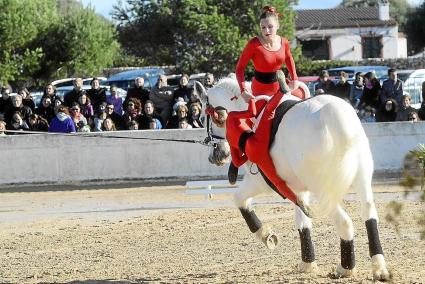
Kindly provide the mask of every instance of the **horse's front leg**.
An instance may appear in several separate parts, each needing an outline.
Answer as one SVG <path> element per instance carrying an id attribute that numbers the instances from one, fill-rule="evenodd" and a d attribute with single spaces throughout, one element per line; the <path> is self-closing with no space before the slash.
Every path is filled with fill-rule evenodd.
<path id="1" fill-rule="evenodd" d="M 279 239 L 272 229 L 271 226 L 262 224 L 255 212 L 252 205 L 252 198 L 261 193 L 262 193 L 261 186 L 260 187 L 255 179 L 257 177 L 247 173 L 244 178 L 234 196 L 235 204 L 239 209 L 249 228 L 252 233 L 255 233 L 258 238 L 271 250 L 275 249 L 279 242 Z"/>
<path id="2" fill-rule="evenodd" d="M 298 266 L 300 272 L 309 273 L 316 273 L 318 270 L 317 264 L 315 260 L 315 255 L 314 246 L 311 237 L 312 225 L 311 218 L 307 217 L 296 205 L 295 207 L 295 214 L 296 228 L 299 233 L 301 245 L 301 261 Z M 297 195 L 309 206 L 309 192 L 302 192 Z"/>

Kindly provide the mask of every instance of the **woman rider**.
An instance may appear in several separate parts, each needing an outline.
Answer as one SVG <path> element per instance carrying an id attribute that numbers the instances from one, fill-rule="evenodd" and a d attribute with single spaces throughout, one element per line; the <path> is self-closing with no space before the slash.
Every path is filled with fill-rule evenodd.
<path id="1" fill-rule="evenodd" d="M 236 74 L 242 97 L 248 102 L 248 111 L 229 112 L 226 121 L 226 137 L 229 143 L 231 150 L 232 161 L 229 167 L 229 183 L 236 183 L 238 168 L 248 160 L 256 164 L 275 187 L 281 196 L 290 200 L 301 208 L 305 214 L 309 215 L 309 211 L 282 179 L 278 175 L 269 152 L 269 145 L 271 126 L 274 116 L 274 112 L 284 94 L 280 89 L 277 71 L 281 69 L 282 64 L 285 63 L 292 80 L 297 80 L 294 60 L 291 54 L 288 40 L 275 34 L 279 27 L 278 18 L 279 14 L 274 7 L 264 7 L 260 19 L 261 34 L 250 40 L 243 51 L 236 68 Z M 255 75 L 251 86 L 253 95 L 249 94 L 245 87 L 244 70 L 251 59 L 255 69 Z M 257 116 L 261 109 L 266 104 L 265 109 L 255 134 L 252 131 L 252 123 L 248 119 Z M 264 100 L 255 102 L 255 96 L 266 95 L 273 96 L 268 102 Z M 240 150 L 240 137 L 248 135 L 244 148 Z M 217 118 L 217 113 L 210 108 L 208 112 Z"/>

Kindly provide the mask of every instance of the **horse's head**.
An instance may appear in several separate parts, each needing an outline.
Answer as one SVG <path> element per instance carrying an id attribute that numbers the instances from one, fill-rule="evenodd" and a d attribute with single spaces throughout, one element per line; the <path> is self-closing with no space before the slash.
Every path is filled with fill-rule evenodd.
<path id="1" fill-rule="evenodd" d="M 211 122 L 212 122 L 209 133 L 213 138 L 219 140 L 212 149 L 209 156 L 209 161 L 214 164 L 219 166 L 229 162 L 230 154 L 230 148 L 225 138 L 225 125 L 224 121 L 226 117 L 223 112 L 227 112 L 237 110 L 244 110 L 247 108 L 247 104 L 239 97 L 240 90 L 236 79 L 231 77 L 221 79 L 215 86 L 207 90 L 203 86 L 203 85 L 197 82 L 195 84 L 195 89 L 201 99 L 205 112 L 207 108 L 216 110 L 216 113 L 221 117 L 211 117 Z"/>

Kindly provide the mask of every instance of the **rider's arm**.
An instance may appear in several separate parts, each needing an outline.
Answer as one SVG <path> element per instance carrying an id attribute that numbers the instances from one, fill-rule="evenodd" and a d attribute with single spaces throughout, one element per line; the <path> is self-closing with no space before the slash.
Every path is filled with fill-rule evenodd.
<path id="1" fill-rule="evenodd" d="M 241 155 L 240 150 L 234 147 L 230 147 L 231 154 L 232 160 L 233 165 L 238 168 L 244 164 L 247 160 L 247 159 L 246 155 Z"/>
<path id="2" fill-rule="evenodd" d="M 258 116 L 257 115 L 257 112 L 255 103 L 255 99 L 250 99 L 248 103 L 248 109 L 244 111 L 233 111 L 229 113 L 229 116 L 236 119 L 245 119 Z"/>
<path id="3" fill-rule="evenodd" d="M 291 51 L 289 43 L 287 39 L 284 39 L 283 41 L 285 53 L 285 64 L 292 80 L 298 80 L 298 77 L 296 71 L 295 64 Z"/>
<path id="4" fill-rule="evenodd" d="M 245 69 L 252 57 L 254 52 L 254 48 L 251 42 L 251 41 L 249 42 L 248 42 L 243 51 L 236 66 L 236 76 L 240 89 L 241 93 L 245 91 Z"/>

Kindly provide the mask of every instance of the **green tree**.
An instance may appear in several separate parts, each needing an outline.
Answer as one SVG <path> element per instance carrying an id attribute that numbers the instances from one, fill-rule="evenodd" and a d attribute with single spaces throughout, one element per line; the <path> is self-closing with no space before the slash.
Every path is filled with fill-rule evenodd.
<path id="1" fill-rule="evenodd" d="M 412 9 L 409 15 L 408 20 L 406 24 L 406 32 L 408 40 L 408 48 L 409 52 L 414 53 L 421 52 L 419 51 L 424 51 L 425 45 L 425 2 L 423 2 L 418 8 Z"/>
<path id="2" fill-rule="evenodd" d="M 25 80 L 31 76 L 31 74 L 37 70 L 39 62 L 43 54 L 43 50 L 39 47 L 31 48 L 29 46 L 36 38 L 47 31 L 51 23 L 56 21 L 56 4 L 54 0 L 0 0 L 0 58 L 1 82 L 4 84 L 12 80 Z"/>
<path id="3" fill-rule="evenodd" d="M 409 10 L 412 8 L 409 3 L 405 0 L 389 0 L 390 6 L 390 16 L 398 22 L 400 31 L 404 31 L 405 27 L 408 17 Z M 374 0 L 343 0 L 340 6 L 345 7 L 365 7 L 369 6 L 376 7 L 378 6 L 378 1 Z"/>
<path id="4" fill-rule="evenodd" d="M 46 34 L 38 40 L 37 44 L 40 44 L 45 52 L 43 57 L 43 61 L 38 76 L 50 79 L 52 77 L 90 76 L 99 74 L 105 67 L 112 66 L 114 61 L 118 54 L 119 49 L 119 45 L 116 39 L 116 34 L 115 29 L 112 24 L 102 17 L 96 14 L 92 7 L 83 8 L 78 5 L 68 5 L 67 9 L 63 9 L 58 23 L 50 28 Z"/>
<path id="5" fill-rule="evenodd" d="M 113 17 L 118 23 L 120 42 L 127 53 L 143 58 L 148 65 L 175 65 L 178 70 L 192 73 L 199 71 L 213 71 L 217 73 L 224 73 L 232 71 L 240 53 L 247 40 L 258 32 L 258 17 L 262 7 L 266 5 L 275 5 L 284 16 L 281 20 L 281 34 L 293 39 L 294 29 L 294 13 L 291 8 L 290 1 L 247 1 L 201 0 L 145 1 L 127 0 L 127 5 L 120 3 L 114 7 Z"/>

